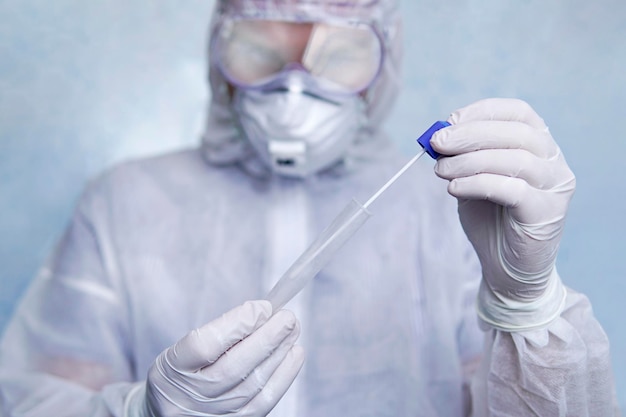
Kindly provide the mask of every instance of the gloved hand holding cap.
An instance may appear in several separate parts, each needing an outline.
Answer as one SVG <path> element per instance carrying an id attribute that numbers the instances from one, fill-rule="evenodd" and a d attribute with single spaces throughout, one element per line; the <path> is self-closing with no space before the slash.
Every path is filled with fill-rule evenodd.
<path id="1" fill-rule="evenodd" d="M 479 294 L 478 312 L 481 318 L 494 327 L 509 331 L 541 328 L 560 315 L 565 299 L 565 290 L 556 271 L 555 263 L 568 205 L 575 188 L 575 178 L 544 122 L 526 102 L 513 99 L 486 99 L 453 112 L 448 121 L 452 125 L 435 133 L 431 141 L 433 149 L 445 156 L 438 159 L 435 169 L 437 175 L 450 181 L 447 191 L 458 199 L 458 210 L 463 227 L 481 260 L 483 279 Z"/>

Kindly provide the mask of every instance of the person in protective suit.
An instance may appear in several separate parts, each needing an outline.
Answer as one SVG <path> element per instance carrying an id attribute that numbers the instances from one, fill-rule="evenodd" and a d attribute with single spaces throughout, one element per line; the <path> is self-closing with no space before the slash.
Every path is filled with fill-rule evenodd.
<path id="1" fill-rule="evenodd" d="M 264 416 L 425 416 L 550 415 L 605 416 L 618 414 L 610 366 L 609 344 L 585 296 L 564 286 L 554 266 L 567 209 L 576 181 L 544 122 L 526 102 L 513 99 L 486 99 L 452 112 L 448 126 L 434 134 L 431 146 L 443 155 L 435 164 L 435 176 L 426 164 L 418 164 L 376 202 L 375 215 L 286 308 L 275 312 L 264 298 L 279 276 L 352 197 L 364 198 L 391 177 L 406 160 L 386 138 L 380 126 L 398 90 L 402 38 L 400 17 L 394 0 L 218 0 L 210 29 L 210 80 L 212 97 L 201 147 L 119 164 L 89 183 L 54 254 L 31 285 L 4 334 L 0 352 L 0 399 L 3 416 Z"/>

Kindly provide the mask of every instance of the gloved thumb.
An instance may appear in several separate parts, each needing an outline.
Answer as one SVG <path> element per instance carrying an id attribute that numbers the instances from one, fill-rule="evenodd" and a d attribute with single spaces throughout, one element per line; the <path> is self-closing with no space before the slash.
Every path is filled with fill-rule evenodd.
<path id="1" fill-rule="evenodd" d="M 193 372 L 212 364 L 220 358 L 226 351 L 261 327 L 270 317 L 272 313 L 271 304 L 265 300 L 246 301 L 247 302 L 227 312 L 220 317 L 197 329 L 193 330 L 176 343 L 167 353 L 168 362 L 173 368 L 181 372 Z"/>

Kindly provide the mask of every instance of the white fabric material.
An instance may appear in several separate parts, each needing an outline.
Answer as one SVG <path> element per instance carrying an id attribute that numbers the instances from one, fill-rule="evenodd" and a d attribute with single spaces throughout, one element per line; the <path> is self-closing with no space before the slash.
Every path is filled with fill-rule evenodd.
<path id="1" fill-rule="evenodd" d="M 312 238 L 309 225 L 310 210 L 307 195 L 302 188 L 295 185 L 290 187 L 271 187 L 270 197 L 272 209 L 267 211 L 266 232 L 268 239 L 266 253 L 266 265 L 263 276 L 264 282 L 264 294 L 268 293 L 281 276 L 306 248 Z M 304 383 L 306 378 L 302 369 L 298 377 L 292 384 L 286 393 L 270 414 L 271 417 L 290 416 L 302 415 L 301 405 L 298 399 L 305 388 Z M 301 292 L 284 307 L 294 312 L 302 326 L 308 327 L 309 317 L 309 311 L 307 307 L 310 299 L 310 290 Z M 298 343 L 306 345 L 306 334 L 299 336 Z"/>
<path id="2" fill-rule="evenodd" d="M 120 165 L 89 185 L 66 233 L 49 264 L 50 273 L 35 280 L 6 331 L 0 345 L 0 395 L 3 415 L 38 416 L 122 416 L 127 393 L 145 379 L 155 359 L 192 329 L 200 327 L 247 300 L 263 298 L 267 290 L 260 275 L 266 266 L 271 230 L 266 223 L 282 200 L 270 198 L 270 193 L 295 187 L 307 196 L 313 237 L 325 227 L 350 198 L 367 196 L 401 167 L 407 159 L 381 150 L 377 159 L 350 176 L 319 175 L 308 181 L 254 178 L 233 167 L 208 167 L 197 149 Z M 418 163 L 372 206 L 373 216 L 308 287 L 308 322 L 301 327 L 305 356 L 303 389 L 298 398 L 302 416 L 463 416 L 463 384 L 468 367 L 482 352 L 483 333 L 478 329 L 474 303 L 480 278 L 478 261 L 457 219 L 455 200 L 446 194 L 445 183 L 432 174 L 431 163 Z M 473 399 L 475 407 L 498 410 L 505 403 L 520 404 L 539 415 L 612 415 L 613 394 L 608 343 L 584 296 L 569 292 L 565 310 L 545 329 L 529 333 L 488 332 L 489 359 L 477 375 Z M 84 288 L 101 287 L 116 295 L 116 302 Z M 66 276 L 85 281 L 85 286 L 66 285 Z"/>
<path id="3" fill-rule="evenodd" d="M 446 156 L 439 159 L 436 168 L 437 175 L 450 181 L 448 191 L 459 200 L 459 213 L 462 224 L 481 261 L 484 279 L 479 295 L 479 313 L 485 321 L 503 330 L 526 330 L 544 326 L 559 316 L 565 302 L 565 290 L 555 268 L 555 263 L 568 205 L 575 188 L 575 178 L 544 122 L 526 102 L 513 99 L 485 99 L 455 111 L 448 120 L 453 125 L 437 132 L 431 142 L 434 149 Z"/>
<path id="4" fill-rule="evenodd" d="M 474 398 L 485 395 L 488 400 L 475 403 L 474 416 L 509 416 L 513 415 L 528 416 L 621 416 L 615 396 L 611 373 L 607 371 L 608 343 L 596 344 L 605 337 L 600 327 L 596 325 L 589 326 L 593 320 L 590 304 L 582 294 L 578 294 L 568 289 L 566 304 L 559 318 L 550 324 L 547 330 L 508 333 L 490 329 L 485 334 L 485 353 L 480 370 L 476 373 L 472 387 Z M 568 349 L 566 354 L 556 355 L 557 349 Z M 582 331 L 572 331 L 572 323 L 576 323 Z"/>

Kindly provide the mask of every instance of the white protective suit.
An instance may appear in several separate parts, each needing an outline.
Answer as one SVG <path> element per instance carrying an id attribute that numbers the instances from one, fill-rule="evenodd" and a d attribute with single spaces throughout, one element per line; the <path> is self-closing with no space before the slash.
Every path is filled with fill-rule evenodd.
<path id="1" fill-rule="evenodd" d="M 202 147 L 118 165 L 89 184 L 57 249 L 30 287 L 7 328 L 0 349 L 0 409 L 3 416 L 123 416 L 125 396 L 146 378 L 147 371 L 159 353 L 185 335 L 247 300 L 263 298 L 280 274 L 353 197 L 364 200 L 405 163 L 377 127 L 395 92 L 399 62 L 399 27 L 392 1 L 362 8 L 387 33 L 385 67 L 367 94 L 370 121 L 342 163 L 305 180 L 269 175 L 239 132 L 229 106 L 226 86 L 212 64 L 211 69 L 213 99 Z M 273 412 L 277 415 L 322 416 L 461 416 L 469 414 L 470 380 L 474 415 L 605 416 L 617 414 L 606 335 L 594 318 L 587 298 L 569 289 L 561 315 L 544 328 L 515 334 L 478 325 L 475 302 L 481 275 L 479 262 L 460 225 L 455 200 L 446 193 L 446 182 L 433 175 L 431 163 L 421 163 L 408 172 L 372 206 L 373 217 L 287 308 L 293 308 L 301 323 L 300 341 L 306 353 L 306 364 L 289 392 Z M 254 9 L 255 2 L 242 0 L 231 3 Z M 310 5 L 307 10 L 323 18 L 324 10 Z M 294 2 L 279 9 L 287 15 Z"/>

